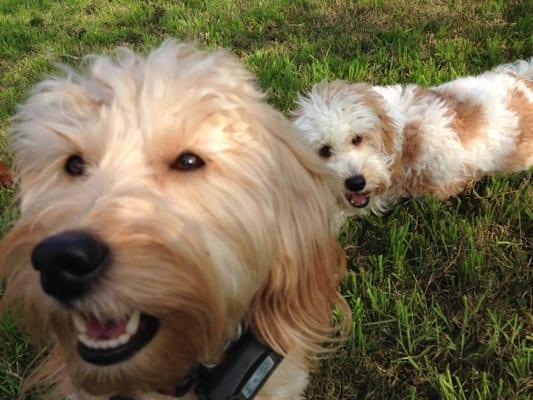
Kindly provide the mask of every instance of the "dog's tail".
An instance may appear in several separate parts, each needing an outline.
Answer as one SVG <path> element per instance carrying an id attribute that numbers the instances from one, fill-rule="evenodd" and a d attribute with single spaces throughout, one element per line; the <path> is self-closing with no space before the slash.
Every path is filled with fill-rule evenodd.
<path id="1" fill-rule="evenodd" d="M 494 72 L 505 73 L 512 73 L 520 76 L 526 79 L 533 81 L 533 56 L 527 60 L 519 60 L 513 63 L 505 64 L 500 65 L 493 69 Z"/>

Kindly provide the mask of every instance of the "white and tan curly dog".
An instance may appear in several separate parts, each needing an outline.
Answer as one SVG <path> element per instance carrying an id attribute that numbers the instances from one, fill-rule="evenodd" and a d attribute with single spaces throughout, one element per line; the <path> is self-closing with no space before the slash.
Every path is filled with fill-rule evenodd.
<path id="1" fill-rule="evenodd" d="M 379 212 L 385 210 L 402 197 L 433 195 L 439 198 L 446 198 L 462 191 L 469 182 L 490 174 L 525 170 L 533 165 L 533 59 L 504 65 L 475 77 L 465 77 L 431 88 L 426 88 L 415 85 L 372 86 L 364 83 L 350 83 L 343 81 L 316 84 L 309 93 L 300 97 L 294 115 L 294 122 L 305 139 L 338 175 L 345 184 L 346 210 L 347 214 L 360 214 L 369 209 Z"/>
<path id="2" fill-rule="evenodd" d="M 344 254 L 335 239 L 332 227 L 341 188 L 335 193 L 336 180 L 325 165 L 294 132 L 291 123 L 265 103 L 252 78 L 239 61 L 223 52 L 202 52 L 189 45 L 170 41 L 144 58 L 124 50 L 116 60 L 96 55 L 85 74 L 67 70 L 66 76 L 51 78 L 38 84 L 27 101 L 19 108 L 14 133 L 15 167 L 20 190 L 21 218 L 1 243 L 1 275 L 8 280 L 2 303 L 13 310 L 40 345 L 49 347 L 50 356 L 26 384 L 51 384 L 53 398 L 108 399 L 114 395 L 126 395 L 138 400 L 177 397 L 188 399 L 218 399 L 216 390 L 237 390 L 242 399 L 252 398 L 269 372 L 273 372 L 255 399 L 300 399 L 308 383 L 308 372 L 335 330 L 331 311 L 336 306 L 343 315 L 347 306 L 335 290 L 344 272 Z M 285 357 L 274 372 L 274 357 L 254 367 L 235 360 L 246 385 L 234 388 L 226 381 L 225 370 L 215 370 L 215 378 L 207 366 L 226 361 L 225 349 L 232 338 L 252 352 L 237 334 L 243 324 L 263 349 Z M 202 365 L 207 381 L 195 373 Z M 184 377 L 197 380 L 187 387 Z"/>

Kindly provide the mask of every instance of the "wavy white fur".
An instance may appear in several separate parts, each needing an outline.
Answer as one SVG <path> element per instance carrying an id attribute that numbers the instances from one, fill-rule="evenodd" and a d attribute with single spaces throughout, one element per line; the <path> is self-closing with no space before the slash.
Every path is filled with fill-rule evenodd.
<path id="1" fill-rule="evenodd" d="M 369 209 L 378 212 L 385 210 L 402 197 L 430 195 L 445 199 L 462 191 L 469 182 L 490 174 L 527 170 L 533 163 L 533 58 L 499 66 L 478 76 L 465 77 L 434 87 L 426 88 L 416 85 L 373 86 L 363 83 L 351 83 L 343 81 L 325 82 L 314 85 L 310 92 L 299 98 L 293 121 L 306 141 L 326 160 L 328 164 L 347 185 L 345 209 L 348 214 L 360 214 Z M 351 190 L 347 179 L 355 176 L 364 177 L 364 187 Z"/>

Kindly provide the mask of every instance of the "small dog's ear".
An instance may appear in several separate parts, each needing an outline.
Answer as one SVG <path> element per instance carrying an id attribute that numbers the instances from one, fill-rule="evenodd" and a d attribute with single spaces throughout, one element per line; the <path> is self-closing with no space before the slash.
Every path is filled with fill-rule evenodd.
<path id="1" fill-rule="evenodd" d="M 277 255 L 266 284 L 254 300 L 250 313 L 251 324 L 261 339 L 281 354 L 295 351 L 307 359 L 325 351 L 324 344 L 329 341 L 334 330 L 332 309 L 337 305 L 344 322 L 349 321 L 347 304 L 336 291 L 345 271 L 345 253 L 336 241 L 333 220 L 338 211 L 336 181 L 326 168 L 325 164 L 298 138 L 286 121 L 278 121 L 273 128 L 270 121 L 273 139 L 270 151 L 276 155 L 276 161 L 279 167 L 279 174 L 274 177 L 272 190 L 275 200 Z"/>
<path id="2" fill-rule="evenodd" d="M 379 121 L 379 139 L 382 143 L 383 151 L 387 154 L 392 154 L 395 152 L 394 145 L 394 140 L 397 130 L 397 128 L 393 120 L 387 111 L 385 101 L 382 95 L 375 91 L 370 84 L 364 83 L 351 84 L 351 89 L 361 95 L 361 102 L 371 109 L 376 115 Z"/>

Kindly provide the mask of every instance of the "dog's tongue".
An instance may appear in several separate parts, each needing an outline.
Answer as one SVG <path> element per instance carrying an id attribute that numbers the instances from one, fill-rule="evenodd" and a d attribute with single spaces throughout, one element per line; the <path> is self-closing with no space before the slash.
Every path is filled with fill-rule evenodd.
<path id="1" fill-rule="evenodd" d="M 87 321 L 86 327 L 87 329 L 87 335 L 93 339 L 98 340 L 108 340 L 116 338 L 127 332 L 126 331 L 127 321 L 115 322 L 117 321 L 108 321 L 104 323 L 101 322 L 94 317 L 91 316 Z"/>
<path id="2" fill-rule="evenodd" d="M 361 205 L 365 204 L 368 200 L 368 196 L 367 194 L 363 194 L 357 193 L 352 192 L 351 194 L 350 192 L 349 199 L 350 203 L 354 205 Z"/>

